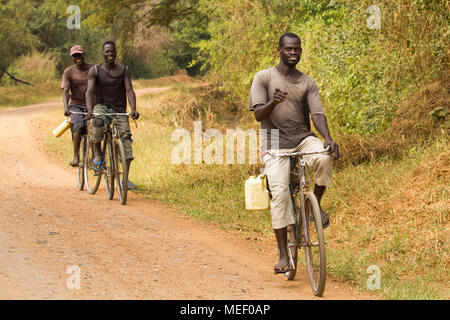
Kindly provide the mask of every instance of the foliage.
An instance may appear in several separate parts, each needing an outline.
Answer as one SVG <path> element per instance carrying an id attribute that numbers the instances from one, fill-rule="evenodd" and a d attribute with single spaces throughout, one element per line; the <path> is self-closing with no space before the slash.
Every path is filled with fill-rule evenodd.
<path id="1" fill-rule="evenodd" d="M 204 15 L 197 12 L 182 20 L 175 21 L 171 26 L 169 31 L 169 35 L 171 39 L 172 45 L 167 51 L 168 55 L 179 69 L 186 69 L 189 75 L 192 76 L 203 73 L 201 70 L 203 65 L 201 62 L 197 63 L 192 63 L 192 61 L 197 61 L 199 53 L 195 44 L 202 40 L 206 40 L 210 39 L 210 35 L 207 30 L 208 18 Z"/>
<path id="2" fill-rule="evenodd" d="M 0 2 L 0 41 L 1 45 L 0 56 L 0 81 L 3 74 L 14 61 L 17 57 L 30 51 L 32 47 L 38 43 L 38 38 L 29 31 L 27 16 L 32 9 L 32 6 L 27 1 L 21 0 L 7 1 Z"/>
<path id="3" fill-rule="evenodd" d="M 49 83 L 53 81 L 56 77 L 58 73 L 56 66 L 56 58 L 49 53 L 41 53 L 34 51 L 30 53 L 22 56 L 16 60 L 14 64 L 12 64 L 8 70 L 17 77 L 21 79 L 26 79 L 34 84 L 40 84 Z M 12 79 L 7 78 L 5 82 L 6 85 L 10 84 L 14 84 Z"/>
<path id="4" fill-rule="evenodd" d="M 367 136 L 383 130 L 389 126 L 399 104 L 409 94 L 439 76 L 448 65 L 448 2 L 434 2 L 412 1 L 408 6 L 399 2 L 385 1 L 381 2 L 381 30 L 370 29 L 365 26 L 368 15 L 364 12 L 371 2 L 363 1 L 344 6 L 337 10 L 341 13 L 332 24 L 327 24 L 322 20 L 310 20 L 302 28 L 296 27 L 292 29 L 301 34 L 305 41 L 305 53 L 303 65 L 317 80 L 323 92 L 323 97 L 329 108 L 333 123 L 344 131 L 361 134 Z"/>
<path id="5" fill-rule="evenodd" d="M 285 32 L 291 31 L 301 35 L 304 50 L 299 68 L 314 77 L 319 85 L 331 127 L 341 133 L 354 133 L 367 137 L 382 131 L 389 127 L 399 103 L 412 92 L 441 75 L 448 66 L 449 18 L 449 1 L 383 0 L 378 3 L 381 13 L 381 29 L 370 29 L 365 25 L 369 16 L 366 11 L 372 1 L 288 0 L 282 2 L 274 0 L 226 0 L 218 2 L 203 0 L 137 0 L 121 0 L 110 2 L 99 0 L 80 0 L 82 30 L 70 30 L 64 25 L 68 17 L 67 6 L 73 3 L 69 0 L 44 1 L 7 0 L 0 3 L 0 40 L 4 49 L 0 54 L 0 72 L 12 64 L 16 58 L 34 48 L 41 52 L 48 52 L 57 57 L 59 73 L 71 63 L 67 53 L 72 44 L 82 44 L 87 52 L 87 62 L 101 63 L 100 47 L 103 41 L 113 39 L 118 42 L 119 60 L 129 65 L 134 78 L 168 75 L 179 69 L 186 69 L 190 75 L 202 74 L 224 92 L 230 105 L 240 104 L 245 109 L 252 78 L 257 71 L 275 65 L 278 60 L 276 49 L 278 37 Z"/>
<path id="6" fill-rule="evenodd" d="M 381 1 L 381 30 L 366 28 L 367 15 L 366 9 L 372 4 L 368 1 L 348 1 L 344 2 L 296 0 L 282 2 L 266 0 L 241 1 L 227 0 L 219 4 L 200 0 L 199 11 L 209 17 L 208 31 L 211 35 L 211 39 L 200 41 L 197 45 L 200 51 L 199 58 L 210 70 L 209 75 L 227 92 L 234 93 L 239 102 L 245 107 L 253 75 L 259 70 L 276 64 L 278 59 L 276 51 L 278 37 L 286 31 L 293 31 L 301 36 L 304 50 L 300 68 L 314 77 L 322 91 L 322 98 L 329 110 L 328 114 L 333 126 L 343 131 L 370 135 L 388 128 L 399 102 L 411 92 L 438 76 L 448 65 L 448 21 L 449 5 L 447 1 Z"/>

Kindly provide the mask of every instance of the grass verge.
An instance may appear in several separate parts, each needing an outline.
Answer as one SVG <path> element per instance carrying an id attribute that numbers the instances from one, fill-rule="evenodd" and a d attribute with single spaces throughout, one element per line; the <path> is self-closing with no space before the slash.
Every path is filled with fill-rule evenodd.
<path id="1" fill-rule="evenodd" d="M 50 82 L 32 86 L 21 84 L 14 86 L 0 86 L 0 110 L 44 102 L 51 99 L 55 99 L 61 96 L 61 104 L 62 102 L 62 94 L 59 81 L 54 80 Z"/>

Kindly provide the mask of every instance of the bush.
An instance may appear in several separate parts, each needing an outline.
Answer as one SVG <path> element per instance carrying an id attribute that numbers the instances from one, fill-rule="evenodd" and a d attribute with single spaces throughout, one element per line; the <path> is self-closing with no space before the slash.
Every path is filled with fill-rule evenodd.
<path id="1" fill-rule="evenodd" d="M 343 132 L 360 134 L 368 137 L 389 127 L 399 103 L 412 92 L 441 75 L 448 66 L 448 12 L 445 2 L 416 0 L 406 3 L 399 1 L 381 1 L 379 6 L 381 11 L 381 29 L 370 29 L 365 25 L 369 16 L 365 11 L 372 3 L 368 1 L 341 2 L 298 0 L 280 2 L 271 0 L 236 1 L 232 0 L 222 1 L 220 5 L 205 0 L 200 2 L 199 10 L 209 18 L 208 31 L 212 37 L 198 42 L 199 58 L 209 70 L 209 77 L 222 87 L 223 91 L 234 94 L 239 104 L 246 108 L 249 90 L 253 76 L 257 71 L 275 65 L 279 59 L 276 51 L 278 36 L 289 31 L 295 32 L 302 38 L 303 56 L 299 68 L 316 79 L 320 87 L 322 100 L 326 106 L 331 127 Z"/>
<path id="2" fill-rule="evenodd" d="M 35 51 L 31 53 L 21 57 L 8 69 L 9 73 L 20 79 L 30 82 L 35 85 L 38 84 L 49 83 L 56 79 L 58 74 L 56 66 L 58 60 L 49 53 L 42 53 Z M 15 81 L 4 75 L 4 85 L 10 85 L 15 83 Z"/>

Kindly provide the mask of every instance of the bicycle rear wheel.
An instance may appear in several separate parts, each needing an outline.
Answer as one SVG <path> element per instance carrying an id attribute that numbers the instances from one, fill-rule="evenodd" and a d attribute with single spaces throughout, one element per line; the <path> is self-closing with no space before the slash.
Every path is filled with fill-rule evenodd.
<path id="1" fill-rule="evenodd" d="M 89 194 L 95 194 L 98 189 L 100 183 L 101 175 L 94 175 L 95 173 L 92 167 L 94 156 L 94 147 L 92 143 L 88 137 L 86 144 L 84 160 L 84 173 L 86 189 Z"/>
<path id="2" fill-rule="evenodd" d="M 77 167 L 77 183 L 78 189 L 82 191 L 84 188 L 85 183 L 84 172 L 84 162 L 86 147 L 86 135 L 82 135 L 80 145 L 80 160 Z"/>
<path id="3" fill-rule="evenodd" d="M 128 168 L 126 162 L 124 150 L 122 141 L 119 139 L 114 139 L 113 143 L 114 147 L 114 156 L 115 168 L 114 172 L 116 180 L 117 191 L 119 195 L 120 203 L 125 206 L 127 200 L 128 182 Z"/>
<path id="4" fill-rule="evenodd" d="M 114 183 L 115 177 L 114 173 L 115 165 L 113 142 L 109 134 L 105 140 L 105 161 L 104 178 L 105 186 L 107 197 L 111 201 L 114 197 Z"/>
<path id="5" fill-rule="evenodd" d="M 306 267 L 308 275 L 314 295 L 318 296 L 322 296 L 325 288 L 326 276 L 326 258 L 325 243 L 319 204 L 313 192 L 307 192 L 305 195 L 306 226 L 304 226 L 304 244 L 306 263 Z M 313 220 L 309 218 L 313 216 Z"/>

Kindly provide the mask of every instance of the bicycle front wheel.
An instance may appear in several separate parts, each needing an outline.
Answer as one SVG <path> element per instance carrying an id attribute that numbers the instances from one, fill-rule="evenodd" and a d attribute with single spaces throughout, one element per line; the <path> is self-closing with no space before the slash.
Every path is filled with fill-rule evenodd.
<path id="1" fill-rule="evenodd" d="M 95 194 L 98 190 L 101 178 L 100 174 L 96 175 L 92 166 L 94 157 L 95 157 L 94 152 L 94 147 L 92 143 L 88 137 L 86 143 L 84 161 L 84 173 L 86 189 L 89 194 Z"/>
<path id="2" fill-rule="evenodd" d="M 107 197 L 111 201 L 114 197 L 114 183 L 115 177 L 114 173 L 115 169 L 114 148 L 113 142 L 109 134 L 105 140 L 106 151 L 105 149 L 105 161 L 104 178 L 105 186 Z"/>
<path id="3" fill-rule="evenodd" d="M 84 188 L 85 183 L 84 172 L 84 160 L 86 152 L 86 135 L 82 135 L 80 145 L 80 160 L 77 167 L 77 183 L 78 189 L 82 191 Z"/>
<path id="4" fill-rule="evenodd" d="M 120 203 L 125 206 L 127 200 L 128 182 L 128 168 L 126 162 L 123 144 L 120 139 L 114 139 L 113 146 L 114 144 L 114 152 L 115 172 L 114 172 L 116 180 L 117 191 L 119 195 Z"/>
<path id="5" fill-rule="evenodd" d="M 285 273 L 287 280 L 293 280 L 295 277 L 297 269 L 298 259 L 298 249 L 296 237 L 296 227 L 295 225 L 291 225 L 287 227 L 287 248 L 289 259 L 289 263 L 292 270 L 288 272 Z"/>
<path id="6" fill-rule="evenodd" d="M 318 296 L 322 296 L 325 288 L 326 276 L 326 259 L 325 242 L 319 205 L 314 193 L 308 191 L 305 195 L 306 226 L 304 226 L 304 247 L 305 251 L 306 267 L 308 275 L 314 295 Z"/>

